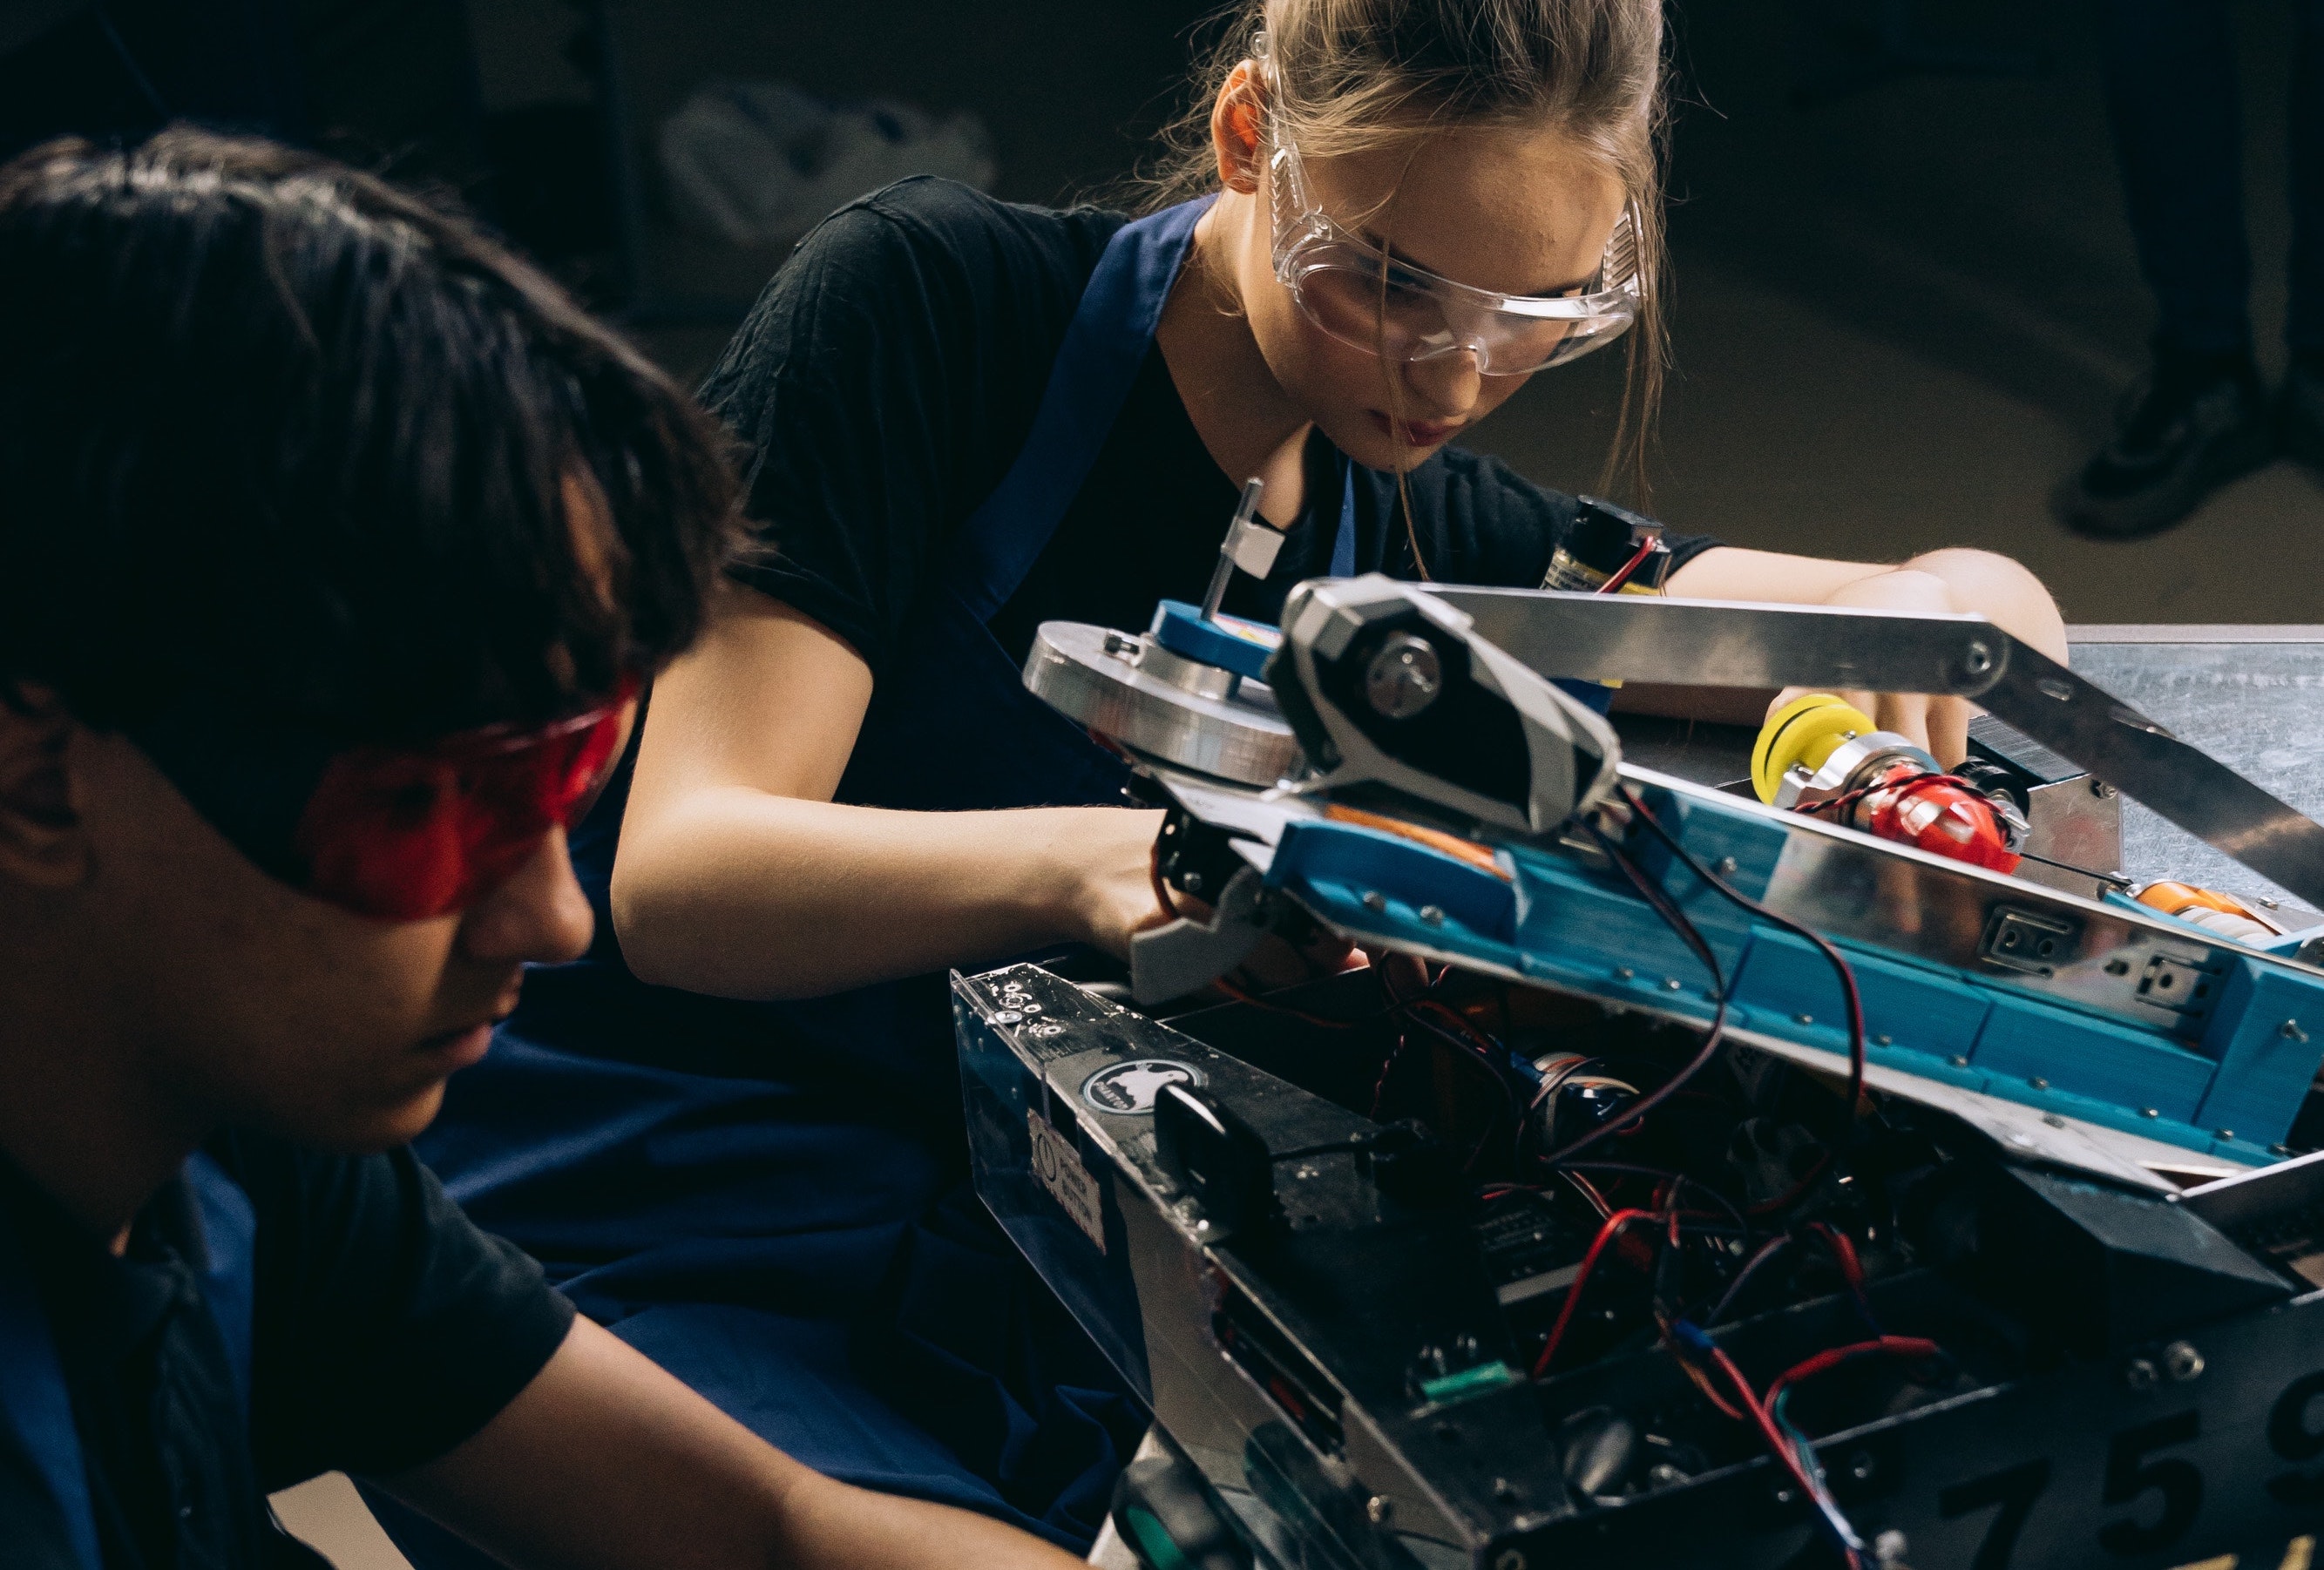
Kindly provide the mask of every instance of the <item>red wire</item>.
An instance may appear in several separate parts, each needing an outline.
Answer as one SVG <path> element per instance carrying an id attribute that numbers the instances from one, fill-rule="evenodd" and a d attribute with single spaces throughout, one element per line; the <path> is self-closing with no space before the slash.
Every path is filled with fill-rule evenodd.
<path id="1" fill-rule="evenodd" d="M 1655 551 L 1656 541 L 1650 537 L 1642 542 L 1629 560 L 1593 592 L 1601 593 L 1616 593 L 1627 583 L 1638 568 Z"/>
<path id="2" fill-rule="evenodd" d="M 1723 1348 L 1712 1345 L 1707 1353 L 1735 1389 L 1746 1410 L 1777 1461 L 1787 1470 L 1802 1491 L 1803 1498 L 1812 1502 L 1818 1499 L 1819 1490 L 1794 1449 L 1770 1417 L 1767 1405 L 1753 1391 L 1750 1384 Z M 1847 1554 L 1852 1565 L 1859 1561 L 1852 1550 Z"/>
<path id="3" fill-rule="evenodd" d="M 1940 1350 L 1936 1343 L 1926 1338 L 1887 1336 L 1821 1351 L 1778 1376 L 1769 1386 L 1765 1403 L 1770 1409 L 1785 1390 L 1861 1356 L 1884 1354 L 1917 1359 L 1934 1357 Z"/>
<path id="4" fill-rule="evenodd" d="M 1601 1253 L 1625 1226 L 1637 1220 L 1657 1220 L 1661 1218 L 1653 1211 L 1627 1207 L 1608 1217 L 1585 1253 L 1548 1337 L 1533 1367 L 1532 1376 L 1537 1380 L 1545 1375 L 1575 1314 L 1584 1287 Z"/>

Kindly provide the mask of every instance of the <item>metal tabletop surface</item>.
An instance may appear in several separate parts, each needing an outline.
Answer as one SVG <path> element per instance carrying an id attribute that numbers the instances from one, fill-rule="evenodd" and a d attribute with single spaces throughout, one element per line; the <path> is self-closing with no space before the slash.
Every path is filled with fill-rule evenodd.
<path id="1" fill-rule="evenodd" d="M 2324 819 L 2324 626 L 2190 626 L 2089 625 L 2069 628 L 2071 668 L 2310 817 Z M 2124 873 L 2142 880 L 2167 877 L 2251 897 L 2289 900 L 2284 891 L 2127 798 L 2124 809 Z M 1641 765 L 1713 785 L 1745 778 L 1755 730 L 1745 727 L 1624 716 L 1618 718 L 1627 757 Z"/>

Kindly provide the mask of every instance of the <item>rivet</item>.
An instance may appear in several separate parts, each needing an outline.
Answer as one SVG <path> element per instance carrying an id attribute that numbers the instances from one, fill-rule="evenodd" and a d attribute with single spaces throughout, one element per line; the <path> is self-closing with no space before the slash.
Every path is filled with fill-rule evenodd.
<path id="1" fill-rule="evenodd" d="M 2045 1077 L 2034 1076 L 2030 1079 L 2028 1082 L 2030 1087 L 2036 1090 L 2047 1090 L 2050 1087 L 2050 1083 Z"/>
<path id="2" fill-rule="evenodd" d="M 1662 985 L 1667 990 L 1674 992 L 1681 990 L 1683 986 L 1682 982 L 1676 978 L 1665 978 Z"/>
<path id="3" fill-rule="evenodd" d="M 1802 1013 L 1794 1015 L 1794 1022 L 1802 1025 L 1812 1025 L 1814 1022 L 1813 1016 L 1810 1014 Z"/>
<path id="4" fill-rule="evenodd" d="M 1875 1474 L 1877 1466 L 1874 1458 L 1868 1452 L 1859 1451 L 1851 1456 L 1849 1464 L 1849 1474 L 1855 1481 L 1860 1483 L 1868 1481 Z"/>
<path id="5" fill-rule="evenodd" d="M 1950 1065 L 1957 1068 L 1965 1068 L 1969 1066 L 1970 1059 L 1965 1054 L 1953 1054 L 1947 1060 Z"/>
<path id="6" fill-rule="evenodd" d="M 2183 1340 L 2174 1342 L 2166 1346 L 2162 1354 L 2163 1368 L 2174 1382 L 2189 1382 L 2200 1377 L 2205 1371 L 2207 1364 L 2203 1355 L 2191 1343 Z"/>
<path id="7" fill-rule="evenodd" d="M 2159 1118 L 2160 1115 L 2159 1108 L 2153 1107 L 2144 1107 L 2140 1109 L 2140 1116 L 2151 1119 Z"/>

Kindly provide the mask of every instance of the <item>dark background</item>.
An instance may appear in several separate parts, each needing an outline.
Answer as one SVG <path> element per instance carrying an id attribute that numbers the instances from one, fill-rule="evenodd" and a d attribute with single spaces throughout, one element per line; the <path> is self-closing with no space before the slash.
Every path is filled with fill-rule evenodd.
<path id="1" fill-rule="evenodd" d="M 1888 73 L 1867 44 L 1881 0 L 1676 0 L 1677 120 L 1673 170 L 1674 375 L 1663 423 L 1655 508 L 1675 525 L 1766 547 L 1889 560 L 1940 544 L 1976 544 L 2015 554 L 2044 575 L 2075 621 L 2319 621 L 2320 493 L 2306 472 L 2281 463 L 2229 488 L 2180 529 L 2133 545 L 2072 537 L 2048 515 L 2048 488 L 2104 438 L 2114 403 L 2142 368 L 2153 310 L 2135 271 L 2096 87 L 2094 6 L 1923 0 L 1911 11 L 1921 41 L 2020 57 L 1988 73 Z M 1004 197 L 1051 202 L 1102 188 L 1128 170 L 1176 104 L 1205 7 L 1182 0 L 245 0 L 194 46 L 218 104 L 151 70 L 160 96 L 225 118 L 278 124 L 354 158 L 456 187 L 691 378 L 780 253 L 734 250 L 679 232 L 662 212 L 649 138 L 693 87 L 714 77 L 787 78 L 831 96 L 892 95 L 937 110 L 973 109 L 992 131 Z M 126 124 L 151 96 L 124 78 L 93 7 L 0 3 L 0 131 L 105 104 Z M 2279 370 L 2285 235 L 2283 101 L 2291 24 L 2282 5 L 2232 4 L 2246 66 L 2246 186 L 2262 361 Z M 1474 438 L 1546 483 L 1593 489 L 1620 369 L 1612 353 L 1538 378 Z M 626 251 L 603 111 L 609 57 L 639 183 Z M 103 13 L 125 41 L 166 40 L 177 2 L 118 0 Z"/>

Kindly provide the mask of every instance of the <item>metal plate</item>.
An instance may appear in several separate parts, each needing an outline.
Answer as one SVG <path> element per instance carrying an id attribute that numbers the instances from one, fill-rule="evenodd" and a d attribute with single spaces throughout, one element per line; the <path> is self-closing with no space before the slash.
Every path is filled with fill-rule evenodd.
<path id="1" fill-rule="evenodd" d="M 2310 817 L 2324 812 L 2324 628 L 2095 628 L 2070 629 L 2072 667 L 2229 767 L 2264 785 Z M 2290 900 L 2290 893 L 2131 800 L 2123 810 L 2125 869 L 2143 877 L 2166 877 L 2250 897 Z M 2216 641 L 2186 641 L 2188 635 L 2207 635 Z"/>
<path id="2" fill-rule="evenodd" d="M 1220 697 L 1192 691 L 1139 669 L 1126 656 L 1139 647 L 1134 640 L 1087 624 L 1055 621 L 1042 624 L 1025 664 L 1028 689 L 1079 724 L 1147 756 L 1222 779 L 1259 786 L 1272 785 L 1299 764 L 1298 744 L 1265 689 L 1244 682 Z"/>

